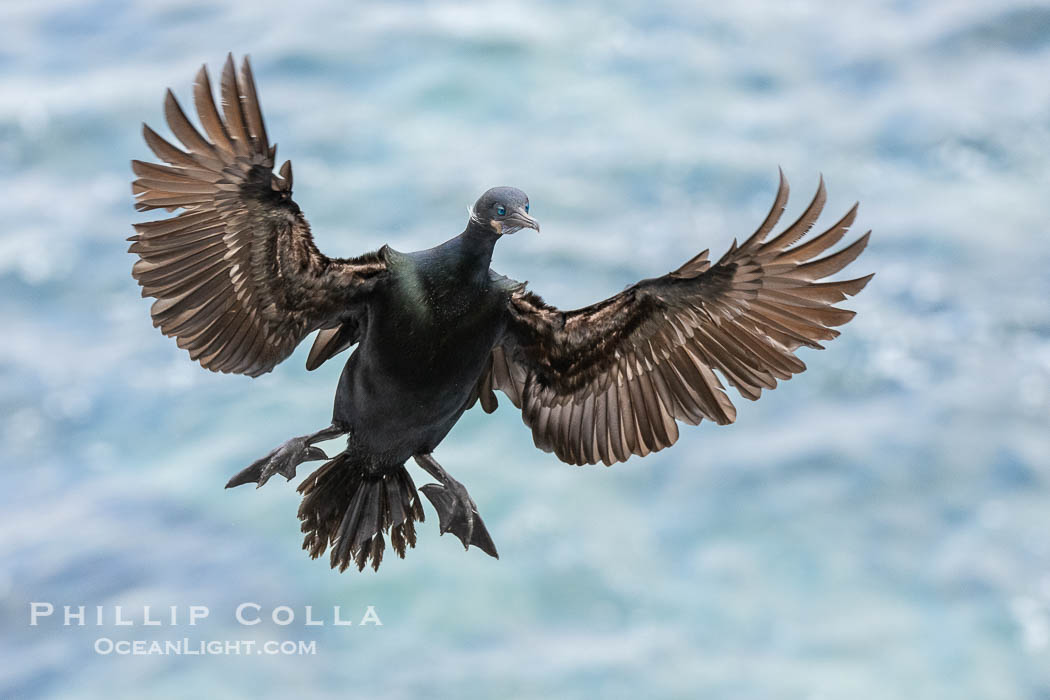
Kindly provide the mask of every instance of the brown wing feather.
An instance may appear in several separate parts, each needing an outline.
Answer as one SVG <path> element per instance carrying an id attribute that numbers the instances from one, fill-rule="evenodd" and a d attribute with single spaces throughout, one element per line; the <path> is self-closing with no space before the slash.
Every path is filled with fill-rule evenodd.
<path id="1" fill-rule="evenodd" d="M 774 205 L 758 230 L 741 245 L 735 244 L 713 267 L 705 250 L 668 275 L 638 283 L 612 298 L 579 310 L 562 312 L 522 288 L 510 295 L 508 333 L 493 353 L 491 371 L 483 376 L 478 386 L 503 390 L 522 411 L 524 422 L 532 428 L 536 445 L 573 464 L 613 463 L 671 446 L 678 438 L 677 420 L 694 425 L 705 419 L 721 424 L 733 423 L 737 413 L 714 369 L 746 398 L 753 400 L 806 367 L 793 353 L 800 345 L 815 348 L 839 334 L 832 327 L 848 322 L 855 314 L 831 305 L 861 291 L 873 275 L 840 282 L 815 282 L 844 268 L 865 249 L 868 233 L 836 253 L 814 260 L 842 239 L 857 214 L 856 206 L 824 233 L 797 245 L 817 220 L 826 197 L 822 179 L 813 200 L 797 221 L 767 242 L 787 202 L 788 186 L 782 174 Z M 495 410 L 495 401 L 487 401 L 485 410 Z"/>
<path id="2" fill-rule="evenodd" d="M 230 55 L 221 77 L 222 116 L 216 106 L 206 67 L 198 73 L 194 89 L 195 104 L 205 136 L 192 125 L 170 90 L 165 97 L 165 113 L 169 126 L 186 150 L 179 149 L 144 125 L 146 143 L 166 165 L 131 161 L 137 178 L 132 184 L 137 210 L 186 210 L 174 218 L 136 224 L 130 252 L 139 255 L 132 272 L 146 296 L 157 298 L 151 311 L 154 323 L 208 370 L 256 375 L 267 372 L 289 355 L 304 336 L 316 329 L 337 327 L 344 320 L 353 327 L 353 307 L 387 272 L 382 251 L 351 259 L 329 259 L 316 249 L 306 220 L 291 197 L 291 166 L 286 162 L 279 178 L 273 174 L 275 149 L 269 145 L 248 58 L 244 59 L 239 80 Z"/>
<path id="3" fill-rule="evenodd" d="M 361 328 L 359 318 L 349 318 L 340 325 L 334 328 L 327 328 L 318 332 L 307 358 L 306 367 L 309 371 L 316 369 L 329 359 L 342 352 L 359 341 Z"/>

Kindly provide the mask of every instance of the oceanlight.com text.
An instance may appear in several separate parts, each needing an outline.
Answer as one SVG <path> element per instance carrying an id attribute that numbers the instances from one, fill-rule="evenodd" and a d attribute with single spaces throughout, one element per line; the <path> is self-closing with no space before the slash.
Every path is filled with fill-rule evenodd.
<path id="1" fill-rule="evenodd" d="M 220 655 L 284 655 L 288 656 L 317 655 L 316 641 L 294 640 L 269 640 L 265 641 L 253 640 L 191 640 L 187 638 L 176 640 L 116 640 L 106 637 L 101 637 L 94 642 L 94 651 L 100 655 L 137 656 L 172 655 L 187 656 Z"/>

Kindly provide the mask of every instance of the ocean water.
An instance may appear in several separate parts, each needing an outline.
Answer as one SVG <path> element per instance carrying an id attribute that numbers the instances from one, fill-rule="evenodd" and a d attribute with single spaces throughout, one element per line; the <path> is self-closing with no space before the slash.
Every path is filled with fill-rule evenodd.
<path id="1" fill-rule="evenodd" d="M 1029 2 L 472 2 L 316 3 L 165 1 L 0 3 L 0 328 L 0 660 L 0 697 L 746 698 L 1050 698 L 1050 233 L 1046 205 L 1050 187 L 1050 6 Z M 337 574 L 301 552 L 293 484 L 223 491 L 228 476 L 287 438 L 326 426 L 340 362 L 306 373 L 304 346 L 272 374 L 253 380 L 204 372 L 151 326 L 125 251 L 133 220 L 129 159 L 149 157 L 138 130 L 144 120 L 160 129 L 165 86 L 188 104 L 194 73 L 202 62 L 218 68 L 228 51 L 251 54 L 271 137 L 295 166 L 296 195 L 324 252 L 347 256 L 388 243 L 401 250 L 428 247 L 462 230 L 466 206 L 490 185 L 525 188 L 544 232 L 501 241 L 493 265 L 566 309 L 604 298 L 639 278 L 662 274 L 706 246 L 716 255 L 759 223 L 774 196 L 778 164 L 794 186 L 786 221 L 804 207 L 822 172 L 828 184 L 827 223 L 861 200 L 855 231 L 874 230 L 871 246 L 850 271 L 879 274 L 850 305 L 860 314 L 824 352 L 800 351 L 810 370 L 753 404 L 739 399 L 737 424 L 686 429 L 675 448 L 611 468 L 572 468 L 537 450 L 509 400 L 493 415 L 467 413 L 436 455 L 474 496 L 502 555 L 498 562 L 439 535 L 432 511 L 407 559 L 388 558 L 379 572 Z M 182 639 L 314 642 L 315 654 L 142 655 L 98 652 L 98 640 L 160 642 Z M 233 612 L 243 601 L 259 604 L 260 625 L 237 624 Z M 87 606 L 85 626 L 62 624 L 62 605 Z M 53 604 L 55 613 L 30 626 L 32 602 Z M 274 625 L 269 613 L 290 606 L 292 624 Z M 207 606 L 209 617 L 190 627 L 189 606 Z M 358 625 L 370 605 L 383 625 Z M 165 624 L 143 625 L 147 604 Z M 115 605 L 136 624 L 115 625 Z M 333 606 L 355 625 L 334 625 Z M 305 624 L 306 605 L 324 625 Z"/>

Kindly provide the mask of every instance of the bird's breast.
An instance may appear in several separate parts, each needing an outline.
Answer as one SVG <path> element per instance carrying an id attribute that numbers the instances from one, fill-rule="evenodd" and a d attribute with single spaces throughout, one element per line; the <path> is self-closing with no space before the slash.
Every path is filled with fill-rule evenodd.
<path id="1" fill-rule="evenodd" d="M 379 372 L 390 377 L 391 381 L 443 390 L 452 390 L 477 379 L 501 330 L 501 306 L 497 295 L 486 289 L 457 288 L 454 284 L 443 288 L 410 282 L 394 290 L 389 299 L 379 306 L 370 322 L 364 347 Z"/>

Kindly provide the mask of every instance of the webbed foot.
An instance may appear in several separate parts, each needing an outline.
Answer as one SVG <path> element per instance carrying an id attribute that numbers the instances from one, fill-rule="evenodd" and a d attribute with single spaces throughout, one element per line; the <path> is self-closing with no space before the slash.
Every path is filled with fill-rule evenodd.
<path id="1" fill-rule="evenodd" d="M 497 550 L 477 509 L 476 505 L 463 485 L 452 477 L 429 455 L 418 455 L 415 459 L 426 471 L 439 480 L 442 484 L 426 484 L 419 489 L 433 505 L 439 517 L 439 529 L 442 535 L 449 531 L 460 540 L 467 550 L 471 544 L 498 560 Z"/>
<path id="2" fill-rule="evenodd" d="M 265 484 L 273 474 L 280 474 L 290 480 L 295 477 L 297 466 L 303 462 L 328 459 L 326 453 L 321 449 L 308 443 L 309 435 L 290 439 L 231 478 L 224 488 L 230 488 L 252 482 L 256 483 L 258 488 Z"/>

